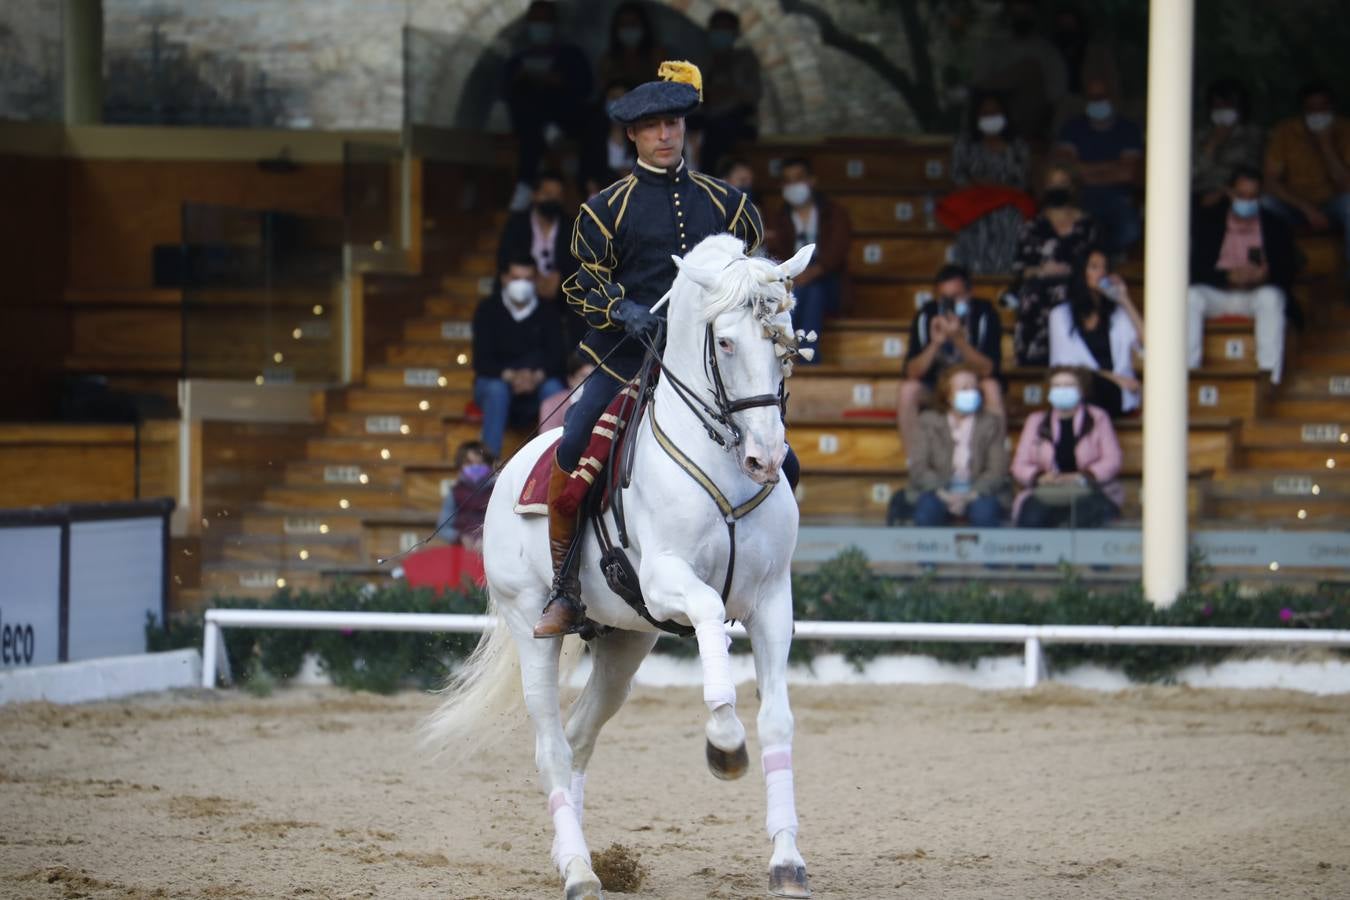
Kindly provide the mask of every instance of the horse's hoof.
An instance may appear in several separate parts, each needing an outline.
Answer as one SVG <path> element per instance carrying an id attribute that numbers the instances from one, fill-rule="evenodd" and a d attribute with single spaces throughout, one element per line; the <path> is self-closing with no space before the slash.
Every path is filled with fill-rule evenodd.
<path id="1" fill-rule="evenodd" d="M 737 749 L 730 751 L 725 751 L 716 747 L 709 741 L 706 745 L 706 757 L 709 768 L 713 775 L 722 780 L 735 780 L 745 775 L 749 767 L 749 760 L 746 747 L 743 742 Z"/>
<path id="2" fill-rule="evenodd" d="M 603 896 L 600 882 L 596 879 L 588 879 L 566 887 L 565 894 L 565 900 L 602 900 Z"/>
<path id="3" fill-rule="evenodd" d="M 811 897 L 805 866 L 782 865 L 771 867 L 769 875 L 769 893 L 774 896 L 793 898 L 807 898 Z"/>

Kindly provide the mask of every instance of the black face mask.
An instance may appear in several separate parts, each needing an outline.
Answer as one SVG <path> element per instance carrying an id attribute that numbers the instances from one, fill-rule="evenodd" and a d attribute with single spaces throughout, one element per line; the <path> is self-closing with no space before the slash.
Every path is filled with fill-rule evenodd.
<path id="1" fill-rule="evenodd" d="M 1070 202 L 1071 198 L 1071 192 L 1065 188 L 1053 188 L 1045 190 L 1043 198 L 1043 205 L 1047 208 L 1054 208 L 1067 206 Z"/>
<path id="2" fill-rule="evenodd" d="M 563 211 L 562 204 L 554 199 L 537 202 L 534 206 L 535 211 L 542 217 L 551 221 L 560 219 Z"/>

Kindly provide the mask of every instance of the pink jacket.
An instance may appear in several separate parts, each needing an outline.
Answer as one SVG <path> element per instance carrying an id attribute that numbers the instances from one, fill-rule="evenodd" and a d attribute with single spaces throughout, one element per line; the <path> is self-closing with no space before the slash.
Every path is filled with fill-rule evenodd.
<path id="1" fill-rule="evenodd" d="M 1075 447 L 1075 455 L 1079 471 L 1092 476 L 1106 496 L 1119 506 L 1124 502 L 1124 488 L 1117 481 L 1122 462 L 1122 452 L 1109 415 L 1099 407 L 1083 404 L 1074 416 L 1074 434 L 1080 436 Z M 1012 514 L 1014 521 L 1037 476 L 1043 473 L 1059 471 L 1055 464 L 1054 441 L 1059 435 L 1060 423 L 1058 417 L 1050 418 L 1048 439 L 1040 433 L 1049 411 L 1041 410 L 1029 415 L 1022 431 L 1011 467 L 1013 477 L 1022 489 L 1015 500 Z M 1091 417 L 1092 427 L 1086 435 L 1082 434 L 1085 417 Z"/>

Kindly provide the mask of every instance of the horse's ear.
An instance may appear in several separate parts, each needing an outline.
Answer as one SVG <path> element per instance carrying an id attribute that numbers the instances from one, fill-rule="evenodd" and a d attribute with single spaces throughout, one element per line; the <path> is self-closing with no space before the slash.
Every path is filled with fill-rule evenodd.
<path id="1" fill-rule="evenodd" d="M 692 264 L 685 263 L 682 257 L 672 255 L 672 259 L 680 272 L 700 286 L 704 292 L 711 292 L 717 285 L 717 273 L 712 271 L 700 268 Z"/>
<path id="2" fill-rule="evenodd" d="M 802 272 L 808 266 L 817 246 L 813 243 L 804 246 L 794 254 L 792 258 L 780 264 L 776 269 L 782 278 L 794 278 Z"/>

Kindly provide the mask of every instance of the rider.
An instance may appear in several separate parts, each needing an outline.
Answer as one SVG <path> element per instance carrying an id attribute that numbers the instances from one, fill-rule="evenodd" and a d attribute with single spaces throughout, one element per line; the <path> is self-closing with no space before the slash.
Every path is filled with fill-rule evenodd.
<path id="1" fill-rule="evenodd" d="M 620 389 L 638 374 L 644 356 L 643 335 L 655 337 L 664 312 L 653 313 L 650 308 L 666 292 L 677 274 L 671 255 L 682 256 L 709 235 L 729 232 L 745 241 L 747 254 L 757 251 L 763 239 L 761 214 L 744 193 L 720 180 L 691 170 L 682 159 L 686 118 L 702 100 L 701 75 L 696 67 L 686 62 L 665 62 L 659 69 L 660 80 L 645 83 L 607 105 L 610 117 L 624 126 L 638 156 L 633 172 L 588 199 L 580 210 L 573 230 L 572 251 L 581 267 L 561 286 L 570 304 L 584 317 L 589 328 L 578 349 L 599 366 L 567 414 L 549 485 L 549 538 L 555 575 L 548 602 L 533 632 L 536 638 L 554 637 L 578 631 L 584 620 L 575 563 L 564 565 L 578 528 L 578 516 L 559 513 L 553 506 L 589 442 L 594 425 Z"/>

